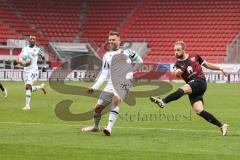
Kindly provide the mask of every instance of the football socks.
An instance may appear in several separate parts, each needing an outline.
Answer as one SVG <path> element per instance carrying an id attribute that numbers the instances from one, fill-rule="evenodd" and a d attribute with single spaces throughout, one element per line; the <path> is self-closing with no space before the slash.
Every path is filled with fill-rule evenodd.
<path id="1" fill-rule="evenodd" d="M 98 114 L 94 113 L 94 128 L 99 128 L 99 123 L 101 119 L 101 114 Z"/>
<path id="2" fill-rule="evenodd" d="M 172 101 L 176 100 L 180 98 L 184 95 L 184 91 L 183 90 L 179 88 L 178 90 L 172 93 L 165 98 L 161 100 L 165 103 L 168 103 Z"/>
<path id="3" fill-rule="evenodd" d="M 32 92 L 34 92 L 41 89 L 43 88 L 40 86 L 32 86 Z"/>
<path id="4" fill-rule="evenodd" d="M 113 108 L 110 112 L 109 116 L 109 120 L 108 124 L 107 129 L 111 131 L 113 126 L 114 126 L 115 123 L 118 117 L 119 113 L 119 107 L 117 106 Z"/>
<path id="5" fill-rule="evenodd" d="M 223 126 L 222 125 L 222 123 L 217 120 L 214 116 L 206 111 L 203 110 L 202 112 L 198 114 L 200 116 L 206 120 L 207 121 L 219 127 Z"/>
<path id="6" fill-rule="evenodd" d="M 31 90 L 26 90 L 26 107 L 30 108 L 30 104 L 31 96 Z"/>

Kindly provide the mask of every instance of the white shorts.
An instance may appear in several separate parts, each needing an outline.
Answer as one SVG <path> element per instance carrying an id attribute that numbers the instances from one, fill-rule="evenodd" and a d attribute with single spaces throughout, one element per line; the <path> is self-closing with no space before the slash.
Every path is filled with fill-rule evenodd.
<path id="1" fill-rule="evenodd" d="M 28 85 L 33 85 L 33 83 L 37 81 L 39 74 L 38 72 L 23 72 L 23 78 L 25 85 L 30 84 Z"/>
<path id="2" fill-rule="evenodd" d="M 116 91 L 111 83 L 109 84 L 107 84 L 107 85 L 101 93 L 98 100 L 97 104 L 105 106 L 109 105 L 111 103 L 113 96 L 115 96 L 122 100 L 126 97 L 129 91 L 130 90 L 126 90 L 124 89 L 123 91 L 123 89 L 119 91 L 120 95 L 119 97 L 119 95 Z"/>

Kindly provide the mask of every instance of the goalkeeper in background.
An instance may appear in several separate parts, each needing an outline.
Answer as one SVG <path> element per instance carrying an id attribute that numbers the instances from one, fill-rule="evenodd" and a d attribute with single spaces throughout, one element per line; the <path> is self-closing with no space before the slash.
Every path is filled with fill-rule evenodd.
<path id="1" fill-rule="evenodd" d="M 97 103 L 94 110 L 93 117 L 94 121 L 94 125 L 90 127 L 82 128 L 82 132 L 96 132 L 100 131 L 99 127 L 99 123 L 101 119 L 102 110 L 110 104 L 112 105 L 109 117 L 108 125 L 107 126 L 103 131 L 106 136 L 110 136 L 112 131 L 112 129 L 118 117 L 119 113 L 119 106 L 121 102 L 127 95 L 131 88 L 123 88 L 116 91 L 116 86 L 114 86 L 115 81 L 114 83 L 113 79 L 119 78 L 121 82 L 121 77 L 111 77 L 114 75 L 110 72 L 113 66 L 113 62 L 114 64 L 116 63 L 120 64 L 122 62 L 118 61 L 115 62 L 113 57 L 118 56 L 122 57 L 122 60 L 129 64 L 133 63 L 131 62 L 136 62 L 135 66 L 135 70 L 132 71 L 132 72 L 128 72 L 124 78 L 131 81 L 133 78 L 133 72 L 138 69 L 141 65 L 143 62 L 142 58 L 134 51 L 130 49 L 125 49 L 127 50 L 120 49 L 120 36 L 118 32 L 111 31 L 108 36 L 108 42 L 110 49 L 110 51 L 106 52 L 103 58 L 102 67 L 101 73 L 97 80 L 97 81 L 87 92 L 88 94 L 92 94 L 96 90 L 97 90 L 104 81 L 107 80 L 107 84 L 105 88 L 103 90 L 100 95 Z M 124 66 L 119 65 L 121 66 L 116 65 L 119 67 L 117 72 L 119 72 Z"/>

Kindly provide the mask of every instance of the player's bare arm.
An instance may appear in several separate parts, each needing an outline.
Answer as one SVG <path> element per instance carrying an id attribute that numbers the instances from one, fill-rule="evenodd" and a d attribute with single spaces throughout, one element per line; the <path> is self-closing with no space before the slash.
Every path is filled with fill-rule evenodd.
<path id="1" fill-rule="evenodd" d="M 217 70 L 221 71 L 224 75 L 225 76 L 229 75 L 228 74 L 228 73 L 224 71 L 224 69 L 216 65 L 205 61 L 203 64 L 203 66 L 209 69 L 213 70 Z"/>

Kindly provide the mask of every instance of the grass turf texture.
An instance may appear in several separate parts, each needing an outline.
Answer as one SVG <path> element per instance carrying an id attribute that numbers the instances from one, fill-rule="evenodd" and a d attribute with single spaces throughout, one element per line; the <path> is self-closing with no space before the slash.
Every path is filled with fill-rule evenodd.
<path id="1" fill-rule="evenodd" d="M 33 93 L 31 101 L 31 111 L 22 111 L 21 109 L 25 103 L 25 94 L 23 82 L 3 82 L 3 85 L 7 87 L 9 95 L 7 99 L 0 97 L 0 159 L 11 160 L 46 160 L 44 159 L 55 160 L 96 159 L 145 159 L 179 159 L 188 160 L 193 159 L 197 160 L 204 159 L 218 160 L 223 159 L 239 159 L 239 143 L 240 133 L 239 124 L 240 118 L 238 114 L 240 110 L 239 106 L 240 102 L 239 95 L 239 84 L 209 84 L 208 89 L 205 95 L 205 109 L 214 115 L 222 121 L 231 125 L 229 136 L 222 137 L 218 128 L 206 122 L 192 111 L 186 95 L 180 100 L 170 103 L 162 110 L 148 100 L 148 97 L 144 98 L 138 98 L 136 106 L 130 107 L 124 103 L 120 105 L 120 116 L 110 137 L 105 137 L 102 132 L 86 134 L 80 132 L 80 128 L 92 124 L 92 120 L 77 122 L 69 122 L 63 121 L 57 118 L 54 111 L 57 103 L 64 99 L 70 99 L 74 101 L 71 110 L 74 114 L 90 110 L 95 104 L 97 100 L 93 98 L 73 95 L 66 95 L 58 93 L 50 89 L 47 84 L 48 93 L 45 95 L 40 91 Z M 105 114 L 101 121 L 101 126 L 107 126 L 108 114 Z M 79 82 L 70 82 L 69 84 L 78 86 L 81 85 L 85 86 L 90 84 Z M 135 88 L 141 90 L 147 89 L 147 86 Z M 174 90 L 181 84 L 173 84 Z M 149 115 L 154 115 L 159 116 L 154 119 Z"/>

